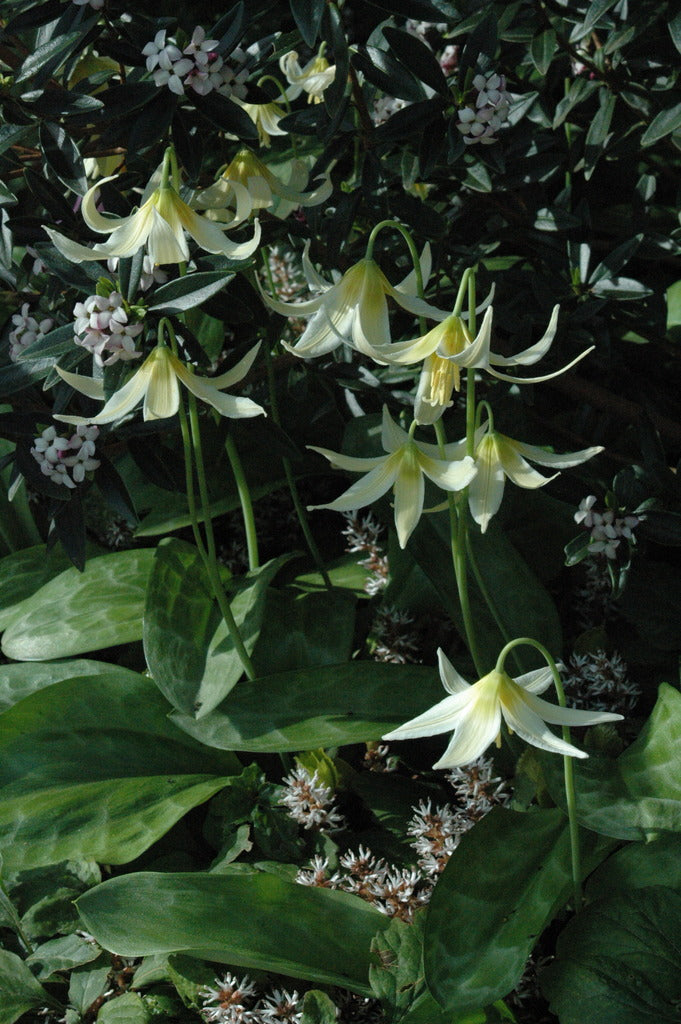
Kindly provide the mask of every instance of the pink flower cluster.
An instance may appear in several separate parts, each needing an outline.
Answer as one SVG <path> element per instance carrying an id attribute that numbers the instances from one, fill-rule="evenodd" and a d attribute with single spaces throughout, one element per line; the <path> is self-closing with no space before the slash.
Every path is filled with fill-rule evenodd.
<path id="1" fill-rule="evenodd" d="M 476 94 L 472 99 L 470 104 L 458 110 L 459 123 L 456 128 L 463 134 L 465 144 L 473 144 L 479 142 L 483 144 L 491 144 L 496 141 L 496 133 L 507 119 L 509 110 L 509 96 L 506 90 L 505 77 L 494 72 L 490 72 L 485 75 L 479 74 L 474 77 L 472 84 Z"/>
<path id="2" fill-rule="evenodd" d="M 109 296 L 91 295 L 83 302 L 76 303 L 73 311 L 75 319 L 74 328 L 74 342 L 91 351 L 97 364 L 101 366 L 138 358 L 142 353 L 135 349 L 135 338 L 143 331 L 143 324 L 139 322 L 129 323 L 122 295 L 114 290 Z"/>
<path id="3" fill-rule="evenodd" d="M 159 30 L 152 41 L 146 44 L 142 51 L 146 59 L 147 70 L 152 72 L 155 83 L 160 87 L 166 85 L 175 95 L 184 95 L 185 89 L 190 88 L 200 95 L 205 95 L 216 89 L 226 95 L 233 93 L 240 98 L 245 97 L 245 82 L 249 74 L 244 68 L 235 72 L 231 66 L 227 65 L 216 51 L 219 40 L 206 38 L 206 32 L 201 26 L 197 26 L 188 45 L 181 51 L 173 39 L 166 41 L 166 29 Z M 244 59 L 243 51 L 236 50 L 233 55 L 238 62 Z"/>
<path id="4" fill-rule="evenodd" d="M 58 436 L 55 427 L 48 427 L 35 441 L 34 445 L 30 450 L 33 457 L 39 465 L 42 473 L 54 483 L 73 489 L 84 480 L 86 472 L 96 469 L 100 465 L 100 461 L 94 458 L 95 452 L 95 442 L 99 433 L 98 427 L 93 425 L 80 425 L 70 438 Z"/>

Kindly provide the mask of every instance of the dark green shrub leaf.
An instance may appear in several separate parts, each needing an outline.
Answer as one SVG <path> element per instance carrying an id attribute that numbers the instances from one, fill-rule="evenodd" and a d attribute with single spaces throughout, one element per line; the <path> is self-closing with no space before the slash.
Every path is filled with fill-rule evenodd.
<path id="1" fill-rule="evenodd" d="M 154 305 L 150 306 L 150 310 L 159 311 L 169 314 L 175 313 L 195 308 L 217 293 L 233 278 L 234 274 L 221 271 L 191 273 L 160 286 L 154 292 Z"/>
<path id="2" fill-rule="evenodd" d="M 364 74 L 367 80 L 389 95 L 411 101 L 419 101 L 425 98 L 423 88 L 410 72 L 390 54 L 373 46 L 362 46 L 353 54 L 352 62 L 355 67 Z"/>
<path id="3" fill-rule="evenodd" d="M 641 146 L 644 148 L 651 145 L 675 131 L 681 126 L 681 102 L 672 107 L 658 113 L 641 137 Z"/>
<path id="4" fill-rule="evenodd" d="M 322 18 L 326 4 L 325 0 L 289 0 L 292 15 L 307 47 L 314 48 L 319 32 Z"/>
<path id="5" fill-rule="evenodd" d="M 449 86 L 440 66 L 431 48 L 424 43 L 417 37 L 399 29 L 386 26 L 383 30 L 384 36 L 398 60 L 417 78 L 434 90 L 444 96 L 449 97 L 450 93 Z"/>

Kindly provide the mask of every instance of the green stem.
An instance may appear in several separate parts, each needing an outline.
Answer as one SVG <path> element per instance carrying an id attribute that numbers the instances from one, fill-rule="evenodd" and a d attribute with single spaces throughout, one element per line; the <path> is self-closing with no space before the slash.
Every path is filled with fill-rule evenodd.
<path id="1" fill-rule="evenodd" d="M 407 243 L 414 270 L 416 282 L 417 297 L 424 298 L 424 283 L 418 251 L 410 232 L 396 220 L 387 219 L 380 222 L 374 227 L 369 236 L 365 257 L 367 259 L 373 259 L 373 250 L 378 233 L 385 228 L 389 227 L 399 231 Z M 419 324 L 422 335 L 426 330 L 426 324 L 424 316 L 419 316 Z"/>
<path id="2" fill-rule="evenodd" d="M 466 641 L 478 675 L 483 676 L 484 667 L 478 646 L 469 599 L 466 557 L 466 543 L 465 522 L 462 528 L 462 522 L 465 516 L 465 496 L 461 501 L 462 508 L 457 510 L 456 499 L 452 493 L 448 492 L 447 497 L 450 525 L 450 543 L 454 573 L 463 620 Z M 434 423 L 441 458 L 445 458 L 445 438 L 441 418 Z"/>
<path id="3" fill-rule="evenodd" d="M 260 564 L 257 535 L 250 492 L 241 461 L 235 442 L 230 431 L 227 436 L 225 443 L 225 447 L 236 483 L 240 501 L 246 537 L 250 571 L 259 568 Z"/>
<path id="4" fill-rule="evenodd" d="M 286 455 L 282 455 L 282 463 L 287 483 L 299 523 L 310 552 L 326 588 L 332 590 L 333 586 L 317 544 L 311 532 L 306 512 L 300 497 L 297 485 L 290 461 Z M 267 378 L 270 402 L 270 411 L 272 419 L 277 427 L 281 427 L 281 422 L 276 391 L 276 383 L 270 346 L 266 343 L 264 347 Z M 264 269 L 271 294 L 276 296 L 276 291 L 267 257 L 264 251 L 262 257 Z"/>
<path id="5" fill-rule="evenodd" d="M 188 400 L 192 444 L 202 509 L 207 548 L 206 556 L 204 562 L 216 598 L 238 656 L 249 679 L 254 680 L 256 674 L 240 633 L 223 586 L 217 558 L 205 469 L 202 449 L 199 418 L 195 396 L 190 393 Z"/>
<path id="6" fill-rule="evenodd" d="M 574 909 L 577 913 L 581 906 L 581 856 L 579 842 L 579 827 L 577 822 L 573 764 L 573 757 L 564 754 L 564 780 L 569 826 L 572 868 Z M 531 638 L 518 638 L 507 643 L 501 651 L 497 660 L 496 670 L 503 673 L 505 659 L 513 649 L 521 644 L 532 646 L 542 655 L 551 671 L 559 705 L 562 709 L 567 706 L 562 681 L 554 659 L 543 644 Z M 562 729 L 562 738 L 567 743 L 571 743 L 570 728 L 564 725 Z"/>

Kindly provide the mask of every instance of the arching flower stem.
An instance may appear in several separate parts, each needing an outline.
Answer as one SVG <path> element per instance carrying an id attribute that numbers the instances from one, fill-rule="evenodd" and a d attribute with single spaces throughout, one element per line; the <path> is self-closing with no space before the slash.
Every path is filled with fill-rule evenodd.
<path id="1" fill-rule="evenodd" d="M 574 910 L 576 914 L 580 910 L 582 898 L 581 891 L 581 855 L 579 843 L 579 827 L 577 822 L 573 764 L 571 756 L 563 755 L 564 781 L 569 827 L 572 870 Z M 563 684 L 555 661 L 544 645 L 532 638 L 517 638 L 507 643 L 502 649 L 497 659 L 496 670 L 503 671 L 506 658 L 516 647 L 522 644 L 531 646 L 538 651 L 550 669 L 560 708 L 567 707 Z M 569 725 L 562 725 L 562 737 L 565 742 L 571 742 Z"/>
<path id="2" fill-rule="evenodd" d="M 178 411 L 184 450 L 187 496 L 193 535 L 208 575 L 214 595 L 226 624 L 239 659 L 249 680 L 255 679 L 256 674 L 233 615 L 229 600 L 223 586 L 219 570 L 202 449 L 198 411 L 195 396 L 189 392 L 188 397 L 189 418 L 181 400 Z M 178 356 L 177 340 L 171 323 L 166 317 L 159 321 L 158 334 L 159 344 L 166 344 L 166 333 L 169 338 L 174 356 Z M 201 505 L 200 514 L 197 507 L 194 486 L 194 468 L 196 472 Z M 200 519 L 204 520 L 205 542 L 200 530 Z"/>
<path id="3" fill-rule="evenodd" d="M 404 239 L 408 247 L 414 271 L 416 283 L 416 293 L 419 298 L 424 299 L 424 287 L 420 261 L 417 249 L 411 234 L 402 224 L 395 220 L 388 219 L 378 223 L 372 230 L 369 236 L 365 257 L 367 259 L 372 259 L 375 242 L 379 232 L 385 228 L 392 228 L 398 231 Z M 420 332 L 425 333 L 426 325 L 424 316 L 418 316 Z"/>

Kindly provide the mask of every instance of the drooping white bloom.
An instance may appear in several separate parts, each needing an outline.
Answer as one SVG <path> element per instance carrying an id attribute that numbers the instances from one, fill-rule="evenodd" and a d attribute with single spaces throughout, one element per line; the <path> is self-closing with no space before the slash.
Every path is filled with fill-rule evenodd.
<path id="1" fill-rule="evenodd" d="M 254 253 L 260 241 L 260 225 L 255 221 L 253 238 L 243 243 L 234 243 L 224 234 L 234 223 L 219 225 L 199 215 L 187 205 L 169 182 L 164 182 L 159 172 L 155 172 L 145 190 L 139 208 L 127 217 L 115 218 L 104 216 L 97 209 L 98 187 L 117 176 L 105 178 L 88 190 L 83 199 L 82 212 L 86 224 L 95 232 L 109 235 L 108 240 L 91 248 L 72 241 L 53 229 L 44 228 L 58 250 L 69 260 L 77 262 L 132 256 L 144 245 L 153 264 L 173 264 L 188 261 L 189 253 L 185 232 L 206 252 L 221 254 L 236 260 L 246 259 Z"/>
<path id="2" fill-rule="evenodd" d="M 552 733 L 547 724 L 577 727 L 621 720 L 621 715 L 604 712 L 593 712 L 560 707 L 538 697 L 552 684 L 551 670 L 547 667 L 530 672 L 513 679 L 505 671 L 493 670 L 471 685 L 462 678 L 439 648 L 438 657 L 441 680 L 449 695 L 427 711 L 384 736 L 386 740 L 412 739 L 435 735 L 453 730 L 454 734 L 443 756 L 434 764 L 433 768 L 455 768 L 476 759 L 499 737 L 502 717 L 510 730 L 535 747 L 558 754 L 584 758 L 589 755 Z"/>
<path id="3" fill-rule="evenodd" d="M 453 460 L 440 458 L 437 446 L 417 442 L 391 419 L 387 407 L 383 407 L 382 444 L 387 455 L 373 458 L 356 458 L 313 446 L 307 446 L 326 457 L 335 467 L 366 474 L 333 502 L 313 507 L 345 512 L 371 504 L 392 488 L 394 492 L 395 522 L 400 546 L 404 548 L 423 511 L 424 499 L 424 476 L 446 491 L 459 491 L 473 480 L 476 470 L 472 459 L 464 454 Z"/>
<path id="4" fill-rule="evenodd" d="M 289 133 L 280 127 L 279 123 L 288 113 L 275 102 L 261 103 L 248 103 L 233 96 L 233 101 L 237 103 L 248 115 L 254 123 L 258 132 L 259 141 L 261 146 L 269 149 L 271 142 L 271 136 L 284 136 Z"/>
<path id="5" fill-rule="evenodd" d="M 485 532 L 491 518 L 501 506 L 506 477 L 521 488 L 535 489 L 545 485 L 557 476 L 560 470 L 577 466 L 603 451 L 602 446 L 595 446 L 575 452 L 562 454 L 551 453 L 540 447 L 520 442 L 493 430 L 487 424 L 476 433 L 475 462 L 477 473 L 469 488 L 469 506 L 472 517 L 480 526 L 481 532 Z M 550 477 L 543 476 L 529 465 L 528 460 L 550 468 L 554 468 L 559 471 Z M 463 453 L 466 449 L 464 441 L 445 448 Z"/>
<path id="6" fill-rule="evenodd" d="M 335 65 L 331 65 L 321 52 L 301 68 L 296 51 L 291 51 L 279 58 L 279 66 L 290 84 L 285 93 L 289 100 L 295 100 L 304 90 L 308 95 L 308 103 L 321 103 L 323 99 L 323 93 L 334 80 L 336 71 Z"/>
<path id="7" fill-rule="evenodd" d="M 309 177 L 305 164 L 299 160 L 292 161 L 289 183 L 282 182 L 248 147 L 242 147 L 214 184 L 194 195 L 191 200 L 192 207 L 208 211 L 206 216 L 221 221 L 225 215 L 223 211 L 229 206 L 236 206 L 234 221 L 245 220 L 253 210 L 273 207 L 278 202 L 285 202 L 288 210 L 300 206 L 314 206 L 323 202 L 331 195 L 332 185 L 330 177 L 324 177 L 316 189 L 305 193 Z M 278 205 L 274 213 L 281 216 Z"/>
<path id="8" fill-rule="evenodd" d="M 416 276 L 413 271 L 395 286 L 391 285 L 376 262 L 366 257 L 354 265 L 335 283 L 328 282 L 316 271 L 309 259 L 307 244 L 303 253 L 303 269 L 311 290 L 318 291 L 317 296 L 300 302 L 282 302 L 262 292 L 265 303 L 280 315 L 311 318 L 301 338 L 288 350 L 304 359 L 324 355 L 344 343 L 380 363 L 388 363 L 391 350 L 387 295 L 413 315 L 442 319 L 448 315 L 417 296 Z M 422 277 L 425 285 L 430 274 L 431 266 L 430 249 L 427 243 L 420 257 Z"/>
<path id="9" fill-rule="evenodd" d="M 242 379 L 252 364 L 259 348 L 259 343 L 229 371 L 212 379 L 196 376 L 164 345 L 158 345 L 130 379 L 110 397 L 99 414 L 88 419 L 76 416 L 54 415 L 60 421 L 78 424 L 86 423 L 101 424 L 113 422 L 132 412 L 143 399 L 143 419 L 148 420 L 168 418 L 178 413 L 180 397 L 179 382 L 195 396 L 213 407 L 222 415 L 232 418 L 252 417 L 266 414 L 260 405 L 245 397 L 236 397 L 222 393 L 222 389 L 229 387 Z M 78 391 L 94 399 L 104 400 L 103 381 L 64 371 L 57 366 L 57 371 L 64 380 Z"/>

